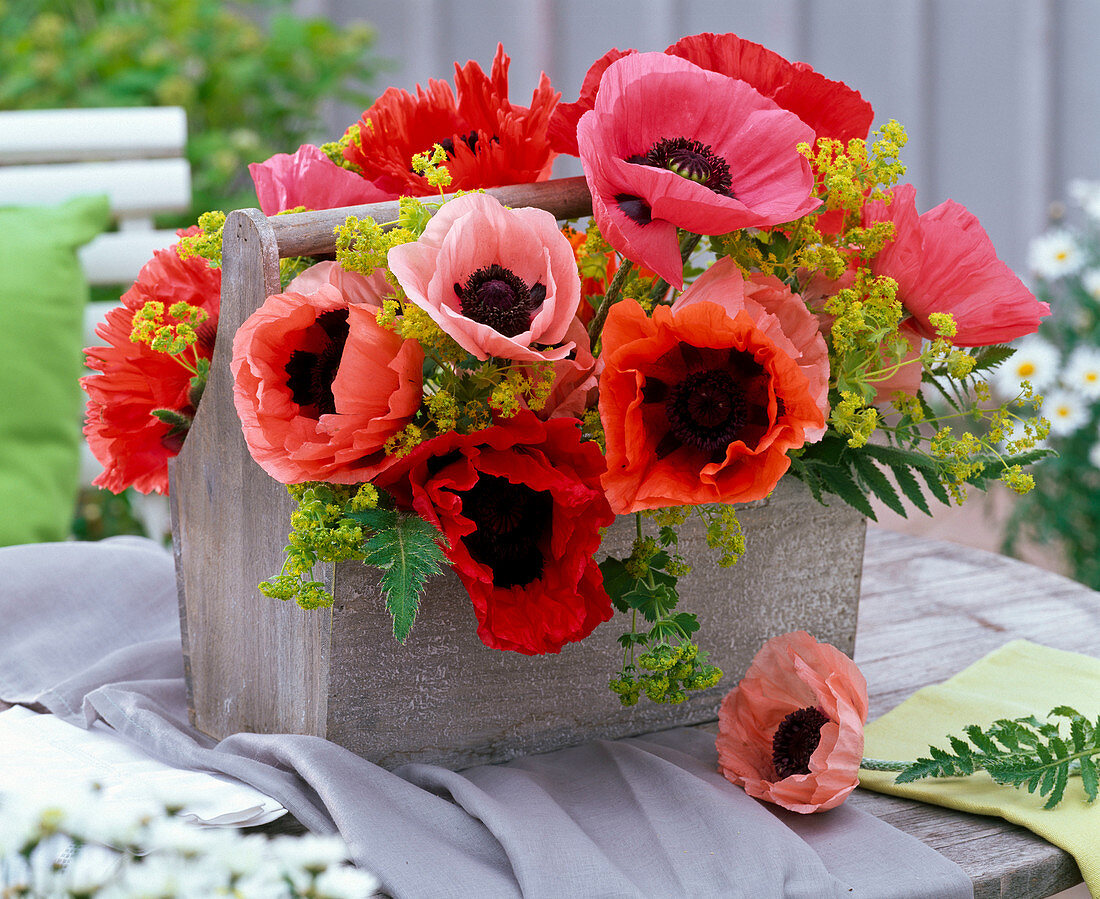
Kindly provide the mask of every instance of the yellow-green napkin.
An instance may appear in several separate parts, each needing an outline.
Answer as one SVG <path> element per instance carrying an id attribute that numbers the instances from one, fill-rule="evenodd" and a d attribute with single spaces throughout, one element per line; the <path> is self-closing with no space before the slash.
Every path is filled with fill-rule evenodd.
<path id="1" fill-rule="evenodd" d="M 1019 640 L 1010 642 L 943 683 L 921 689 L 895 709 L 867 725 L 864 755 L 869 758 L 903 760 L 927 757 L 929 744 L 950 750 L 947 734 L 964 735 L 961 729 L 970 724 L 988 725 L 998 719 L 1034 715 L 1042 720 L 1054 706 L 1069 705 L 1094 722 L 1100 711 L 1100 660 Z M 996 785 L 983 771 L 966 778 L 931 779 L 895 786 L 895 773 L 860 771 L 860 784 L 870 789 L 979 814 L 998 816 L 1027 828 L 1073 855 L 1093 896 L 1100 896 L 1100 801 L 1089 806 L 1079 776 L 1071 777 L 1063 801 L 1053 810 L 1043 810 L 1044 798 L 1010 786 Z"/>

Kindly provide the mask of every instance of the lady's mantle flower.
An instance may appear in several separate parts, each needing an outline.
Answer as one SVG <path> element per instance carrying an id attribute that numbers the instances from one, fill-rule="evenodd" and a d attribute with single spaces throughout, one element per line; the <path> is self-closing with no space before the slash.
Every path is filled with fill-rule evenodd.
<path id="1" fill-rule="evenodd" d="M 1089 346 L 1082 346 L 1072 352 L 1066 363 L 1062 378 L 1065 386 L 1090 401 L 1100 399 L 1100 349 Z"/>
<path id="2" fill-rule="evenodd" d="M 1049 392 L 1044 398 L 1041 413 L 1050 423 L 1050 435 L 1055 436 L 1068 436 L 1082 426 L 1088 419 L 1088 407 L 1080 395 L 1072 390 L 1057 389 Z"/>
<path id="3" fill-rule="evenodd" d="M 651 318 L 632 300 L 613 305 L 603 332 L 605 368 L 600 383 L 600 414 L 605 428 L 607 467 L 604 485 L 611 506 L 618 514 L 673 505 L 757 500 L 767 495 L 790 465 L 787 451 L 819 438 L 824 431 L 829 368 L 826 347 L 815 320 L 801 300 L 775 278 L 756 275 L 747 282 L 730 259 L 718 261 L 685 292 L 672 308 L 658 305 Z"/>
<path id="4" fill-rule="evenodd" d="M 368 181 L 391 195 L 425 196 L 435 192 L 426 179 L 409 168 L 413 155 L 428 151 L 438 142 L 448 154 L 447 165 L 455 191 L 548 179 L 556 153 L 549 144 L 548 124 L 559 97 L 543 74 L 527 108 L 508 102 L 508 57 L 499 44 L 489 76 L 472 60 L 463 67 L 455 66 L 455 92 L 446 82 L 430 80 L 427 91 L 418 86 L 416 96 L 396 88 L 389 88 L 361 117 L 356 135 L 343 152 L 346 159 L 357 167 Z"/>
<path id="5" fill-rule="evenodd" d="M 761 94 L 775 101 L 777 105 L 794 113 L 813 130 L 818 138 L 834 138 L 844 143 L 853 138 L 866 139 L 873 120 L 873 109 L 858 92 L 839 82 L 824 77 L 803 62 L 792 63 L 761 45 L 740 38 L 736 35 L 704 33 L 683 38 L 666 49 L 665 54 L 685 59 L 702 68 L 746 82 Z M 578 155 L 576 135 L 577 123 L 585 112 L 593 108 L 603 73 L 616 60 L 636 51 L 610 51 L 594 63 L 584 78 L 577 103 L 558 104 L 551 122 L 551 133 L 555 148 L 562 153 Z"/>
<path id="6" fill-rule="evenodd" d="M 1031 269 L 1043 279 L 1054 280 L 1076 273 L 1086 262 L 1085 253 L 1071 233 L 1064 230 L 1053 230 L 1034 239 L 1029 246 L 1029 264 Z"/>
<path id="7" fill-rule="evenodd" d="M 866 681 L 852 660 L 831 645 L 819 643 L 807 633 L 800 631 L 774 637 L 759 650 L 742 681 L 725 697 L 719 712 L 719 732 L 716 743 L 721 773 L 751 795 L 799 813 L 808 813 L 838 807 L 857 785 L 864 740 L 863 729 L 868 710 Z"/>
<path id="8" fill-rule="evenodd" d="M 180 358 L 209 360 L 212 356 L 219 308 L 221 273 L 199 257 L 180 259 L 174 247 L 154 252 L 154 257 L 142 268 L 134 285 L 121 298 L 121 304 L 110 311 L 95 333 L 109 345 L 86 348 L 87 366 L 102 373 L 83 378 L 80 383 L 89 396 L 84 432 L 92 452 L 105 469 L 92 483 L 117 493 L 131 486 L 143 493 L 168 493 L 167 459 L 179 454 L 187 429 L 154 416 L 154 410 L 166 410 L 188 420 L 195 414 L 198 397 L 192 394 L 192 372 Z M 135 315 L 148 303 L 160 303 L 166 311 L 181 302 L 204 311 L 208 317 L 196 330 L 197 340 L 186 353 L 176 356 L 150 348 L 150 344 L 131 340 Z"/>
<path id="9" fill-rule="evenodd" d="M 604 237 L 619 252 L 648 267 L 671 284 L 682 288 L 683 279 L 677 227 L 703 234 L 720 234 L 751 226 L 759 227 L 791 221 L 815 209 L 821 202 L 812 196 L 813 177 L 807 160 L 796 152 L 797 143 L 814 141 L 812 129 L 743 82 L 699 68 L 688 61 L 658 53 L 627 55 L 605 71 L 593 110 L 582 116 L 577 133 L 580 155 L 592 195 L 594 215 Z"/>
<path id="10" fill-rule="evenodd" d="M 317 480 L 347 484 L 367 481 L 386 461 L 381 452 L 386 440 L 406 425 L 421 403 L 423 351 L 415 340 L 406 340 L 378 325 L 376 315 L 382 296 L 371 303 L 354 302 L 332 284 L 322 283 L 309 293 L 290 291 L 269 297 L 245 322 L 235 335 L 231 367 L 235 380 L 234 400 L 247 444 L 255 461 L 276 480 L 286 484 Z M 369 282 L 363 278 L 357 297 L 369 295 Z M 344 282 L 356 277 L 345 272 Z"/>
<path id="11" fill-rule="evenodd" d="M 959 204 L 949 200 L 923 214 L 917 215 L 914 186 L 907 184 L 891 189 L 892 202 L 875 201 L 864 207 L 864 225 L 879 221 L 893 221 L 896 235 L 872 261 L 873 274 L 889 276 L 898 282 L 898 296 L 920 332 L 926 339 L 938 336 L 928 317 L 933 313 L 951 313 L 958 328 L 952 340 L 957 346 L 984 346 L 1004 342 L 1035 332 L 1042 317 L 1050 313 L 1049 305 L 1038 301 L 1004 262 L 997 257 L 995 249 L 976 217 Z"/>
<path id="12" fill-rule="evenodd" d="M 614 520 L 599 484 L 605 461 L 595 443 L 581 441 L 576 420 L 560 418 L 543 423 L 526 410 L 501 424 L 466 436 L 452 431 L 423 443 L 376 478 L 373 482 L 442 530 L 449 545 L 445 552 L 474 603 L 480 640 L 490 647 L 532 654 L 558 652 L 565 643 L 580 640 L 613 614 L 594 555 L 601 541 L 600 530 Z"/>
<path id="13" fill-rule="evenodd" d="M 564 339 L 580 303 L 580 281 L 570 243 L 560 231 L 552 214 L 535 208 L 506 209 L 498 200 L 483 194 L 470 194 L 446 203 L 428 224 L 420 240 L 391 248 L 387 263 L 411 302 L 425 311 L 439 327 L 468 352 L 482 360 L 491 356 L 529 362 L 563 360 L 575 346 Z"/>
<path id="14" fill-rule="evenodd" d="M 1032 336 L 1020 341 L 1015 348 L 1017 352 L 997 369 L 992 380 L 999 395 L 1006 397 L 1015 397 L 1020 391 L 1021 382 L 1027 380 L 1035 390 L 1042 390 L 1055 381 L 1059 375 L 1060 354 L 1056 346 L 1037 336 Z"/>

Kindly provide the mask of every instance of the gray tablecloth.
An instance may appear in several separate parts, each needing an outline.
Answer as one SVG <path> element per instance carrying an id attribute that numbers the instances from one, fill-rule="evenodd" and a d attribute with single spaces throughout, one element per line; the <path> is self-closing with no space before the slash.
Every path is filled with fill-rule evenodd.
<path id="1" fill-rule="evenodd" d="M 685 728 L 620 741 L 599 741 L 561 751 L 455 772 L 419 763 L 388 772 L 327 741 L 306 736 L 239 734 L 216 743 L 188 727 L 174 575 L 170 554 L 147 540 L 118 538 L 98 544 L 44 544 L 0 549 L 0 700 L 37 706 L 82 727 L 99 718 L 159 759 L 178 766 L 230 774 L 281 801 L 304 825 L 317 832 L 340 832 L 358 863 L 379 875 L 386 890 L 396 897 L 719 897 L 863 897 L 867 899 L 972 897 L 970 882 L 958 867 L 919 842 L 865 813 L 846 807 L 808 817 L 784 813 L 749 798 L 717 774 L 713 738 Z"/>

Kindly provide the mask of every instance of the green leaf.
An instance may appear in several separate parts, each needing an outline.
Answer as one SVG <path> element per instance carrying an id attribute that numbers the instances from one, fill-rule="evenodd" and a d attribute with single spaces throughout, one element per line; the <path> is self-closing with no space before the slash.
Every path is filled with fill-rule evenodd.
<path id="1" fill-rule="evenodd" d="M 641 581 L 634 581 L 635 587 L 622 596 L 628 607 L 640 612 L 647 621 L 654 622 L 667 616 L 676 605 L 678 598 L 675 586 L 677 579 L 659 572 L 651 572 L 655 583 L 651 585 Z"/>
<path id="2" fill-rule="evenodd" d="M 973 371 L 978 371 L 996 368 L 1015 354 L 1016 350 L 1009 346 L 1001 344 L 986 346 L 975 354 L 975 362 Z"/>
<path id="3" fill-rule="evenodd" d="M 630 607 L 623 597 L 635 586 L 635 579 L 629 575 L 624 562 L 617 558 L 609 557 L 599 564 L 603 579 L 603 585 L 616 609 L 621 612 L 628 612 Z"/>
<path id="4" fill-rule="evenodd" d="M 852 453 L 851 458 L 854 466 L 860 478 L 872 493 L 891 509 L 903 517 L 907 517 L 907 512 L 895 489 L 883 473 L 866 455 L 859 453 Z"/>
<path id="5" fill-rule="evenodd" d="M 1080 759 L 1080 771 L 1082 779 L 1082 784 L 1089 803 L 1093 803 L 1097 799 L 1099 783 L 1096 764 L 1090 756 L 1085 756 Z"/>
<path id="6" fill-rule="evenodd" d="M 1000 751 L 993 741 L 976 725 L 971 725 L 964 729 L 972 743 L 983 752 L 989 755 L 997 755 Z"/>
<path id="7" fill-rule="evenodd" d="M 911 469 L 902 465 L 891 465 L 890 469 L 900 490 L 918 509 L 926 515 L 932 514 L 928 503 Z"/>
<path id="8" fill-rule="evenodd" d="M 846 467 L 830 467 L 819 465 L 814 467 L 825 490 L 836 495 L 845 502 L 873 521 L 877 521 L 874 511 L 863 492 L 857 485 Z"/>
<path id="9" fill-rule="evenodd" d="M 407 638 L 418 610 L 419 599 L 429 578 L 439 573 L 447 562 L 440 545 L 446 540 L 435 527 L 416 515 L 409 515 L 391 510 L 369 510 L 373 512 L 388 512 L 389 515 L 367 516 L 380 523 L 389 518 L 390 525 L 378 528 L 364 543 L 365 562 L 379 568 L 382 572 L 381 585 L 386 595 L 386 606 L 393 618 L 394 637 L 403 644 Z"/>

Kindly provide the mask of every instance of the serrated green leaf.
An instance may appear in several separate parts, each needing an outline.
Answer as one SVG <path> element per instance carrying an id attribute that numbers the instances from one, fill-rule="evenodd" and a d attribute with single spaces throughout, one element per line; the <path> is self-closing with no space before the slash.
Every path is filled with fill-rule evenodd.
<path id="1" fill-rule="evenodd" d="M 874 511 L 863 492 L 857 485 L 846 467 L 829 467 L 821 465 L 814 468 L 821 481 L 823 489 L 835 495 L 873 521 L 877 521 Z"/>
<path id="2" fill-rule="evenodd" d="M 1039 791 L 1040 795 L 1047 795 L 1053 787 L 1056 779 L 1056 767 L 1047 767 L 1043 769 L 1042 776 L 1039 787 Z"/>
<path id="3" fill-rule="evenodd" d="M 1080 759 L 1080 770 L 1083 788 L 1090 804 L 1096 800 L 1100 786 L 1096 764 L 1090 756 L 1085 756 Z"/>
<path id="4" fill-rule="evenodd" d="M 926 371 L 922 379 L 924 383 L 930 384 L 937 389 L 942 396 L 955 412 L 962 412 L 958 403 L 954 396 L 948 391 L 937 377 L 931 375 Z M 936 418 L 934 414 L 929 418 Z"/>
<path id="5" fill-rule="evenodd" d="M 394 637 L 403 644 L 407 638 L 417 613 L 420 596 L 428 579 L 439 573 L 447 562 L 440 545 L 446 540 L 437 529 L 419 516 L 396 513 L 392 525 L 378 531 L 363 543 L 365 562 L 379 568 L 382 572 L 381 585 L 386 595 L 386 606 L 393 619 Z"/>
<path id="6" fill-rule="evenodd" d="M 616 609 L 621 612 L 627 612 L 630 607 L 623 597 L 628 592 L 635 586 L 635 579 L 630 576 L 623 561 L 617 558 L 609 557 L 599 564 L 603 579 L 603 586 Z"/>
<path id="7" fill-rule="evenodd" d="M 654 581 L 652 586 L 644 582 L 634 580 L 634 587 L 622 596 L 628 607 L 639 611 L 647 621 L 654 622 L 667 616 L 676 605 L 678 598 L 676 587 L 676 579 L 662 572 L 651 571 Z"/>
<path id="8" fill-rule="evenodd" d="M 979 749 L 988 755 L 998 755 L 1001 751 L 990 738 L 982 730 L 978 725 L 971 725 L 965 728 L 965 732 L 973 744 Z"/>
<path id="9" fill-rule="evenodd" d="M 986 346 L 975 354 L 975 362 L 973 371 L 978 371 L 996 368 L 1015 354 L 1016 350 L 1012 347 L 1001 344 Z"/>
<path id="10" fill-rule="evenodd" d="M 918 470 L 928 487 L 933 496 L 943 505 L 950 505 L 950 497 L 945 487 L 940 479 L 938 471 L 933 471 L 925 469 L 918 469 Z"/>
<path id="11" fill-rule="evenodd" d="M 1053 752 L 1054 758 L 1065 758 L 1070 755 L 1070 751 L 1064 741 L 1058 735 L 1051 735 L 1049 745 Z"/>
<path id="12" fill-rule="evenodd" d="M 671 617 L 686 636 L 688 636 L 700 630 L 700 625 L 697 616 L 693 613 L 683 612 L 679 612 Z"/>
<path id="13" fill-rule="evenodd" d="M 1068 763 L 1064 763 L 1056 769 L 1057 772 L 1050 797 L 1044 806 L 1044 809 L 1052 809 L 1061 801 L 1064 796 L 1068 778 Z"/>
<path id="14" fill-rule="evenodd" d="M 899 488 L 905 496 L 920 511 L 926 515 L 931 515 L 931 509 L 911 469 L 902 465 L 890 465 L 890 469 Z"/>
<path id="15" fill-rule="evenodd" d="M 858 475 L 873 495 L 880 499 L 886 506 L 903 517 L 907 517 L 907 512 L 894 487 L 883 473 L 866 455 L 859 453 L 853 453 L 850 458 Z"/>

